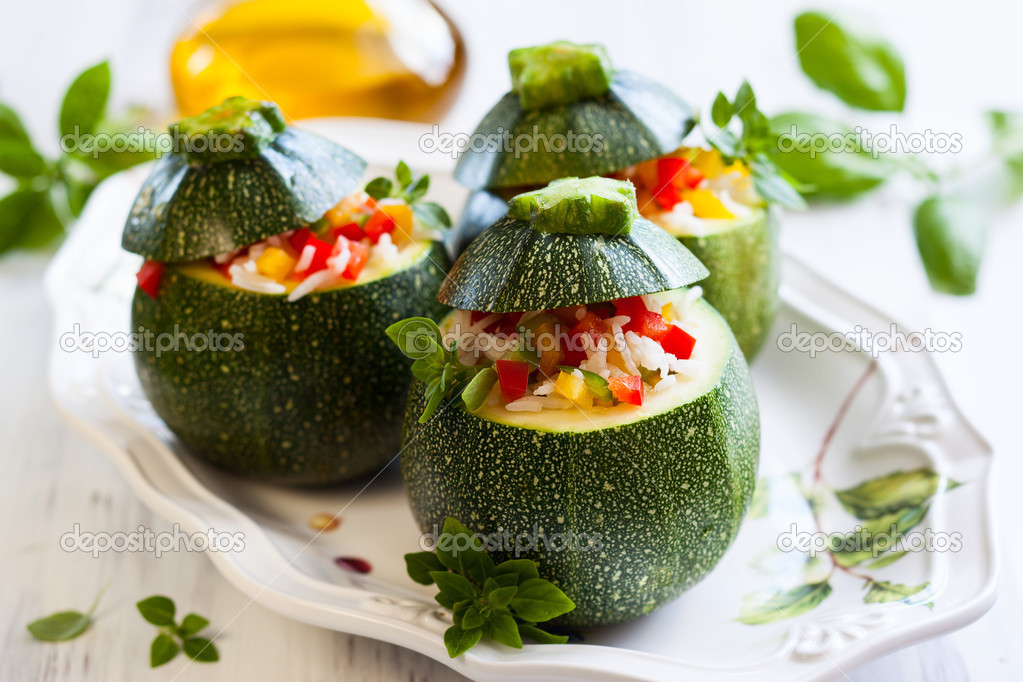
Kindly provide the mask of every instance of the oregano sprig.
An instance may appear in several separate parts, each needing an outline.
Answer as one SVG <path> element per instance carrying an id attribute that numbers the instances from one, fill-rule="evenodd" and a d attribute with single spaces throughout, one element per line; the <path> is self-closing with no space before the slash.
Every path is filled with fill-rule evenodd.
<path id="1" fill-rule="evenodd" d="M 475 410 L 481 406 L 497 380 L 496 370 L 492 367 L 467 366 L 460 361 L 457 351 L 457 342 L 453 341 L 448 348 L 444 347 L 441 333 L 436 322 L 428 318 L 414 316 L 390 325 L 385 332 L 406 356 L 414 360 L 412 367 L 412 374 L 426 385 L 427 405 L 419 419 L 419 423 L 426 423 L 442 402 L 451 400 L 460 394 L 468 410 Z"/>
<path id="2" fill-rule="evenodd" d="M 414 176 L 405 161 L 399 161 L 395 171 L 395 180 L 383 176 L 372 179 L 365 187 L 365 192 L 377 201 L 388 198 L 396 198 L 405 201 L 411 208 L 415 217 L 429 229 L 441 231 L 451 227 L 451 220 L 444 208 L 436 203 L 422 200 L 429 188 L 431 178 L 426 174 Z"/>
<path id="3" fill-rule="evenodd" d="M 438 604 L 452 610 L 453 624 L 444 634 L 444 642 L 450 657 L 454 658 L 468 651 L 485 637 L 514 648 L 522 648 L 524 638 L 543 644 L 566 643 L 569 637 L 550 633 L 537 625 L 567 613 L 575 608 L 575 604 L 554 584 L 540 577 L 536 563 L 527 559 L 511 559 L 495 565 L 479 536 L 451 516 L 445 520 L 435 551 L 405 554 L 408 575 L 420 584 L 437 586 L 439 591 L 435 598 Z"/>
<path id="4" fill-rule="evenodd" d="M 215 662 L 219 660 L 219 653 L 211 640 L 196 635 L 209 625 L 209 621 L 202 616 L 192 613 L 187 614 L 179 625 L 175 620 L 176 607 L 174 601 L 165 596 L 156 595 L 138 602 L 137 607 L 143 618 L 150 623 L 161 628 L 150 647 L 150 664 L 153 668 L 161 666 L 174 659 L 182 649 L 188 657 L 197 662 Z"/>

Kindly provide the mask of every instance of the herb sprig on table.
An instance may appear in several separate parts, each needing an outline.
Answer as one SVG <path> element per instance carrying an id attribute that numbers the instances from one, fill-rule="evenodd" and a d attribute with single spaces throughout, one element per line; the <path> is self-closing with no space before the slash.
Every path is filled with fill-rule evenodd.
<path id="1" fill-rule="evenodd" d="M 110 68 L 104 61 L 87 69 L 78 75 L 64 95 L 59 115 L 59 123 L 55 138 L 66 151 L 57 158 L 47 158 L 38 150 L 17 112 L 0 102 L 0 173 L 9 177 L 14 183 L 14 189 L 0 199 L 0 253 L 13 249 L 33 249 L 47 246 L 62 234 L 67 226 L 81 213 L 86 201 L 99 182 L 115 172 L 155 158 L 155 152 L 140 145 L 119 149 L 85 149 L 83 141 L 96 134 L 133 130 L 130 120 L 117 121 L 107 117 L 107 105 L 110 89 Z M 138 115 L 137 110 L 125 118 L 135 120 Z"/>
<path id="2" fill-rule="evenodd" d="M 191 612 L 184 617 L 180 624 L 175 621 L 176 605 L 169 597 L 156 595 L 138 602 L 136 606 L 145 621 L 162 628 L 150 645 L 150 665 L 154 668 L 165 664 L 175 658 L 182 649 L 188 657 L 197 662 L 215 662 L 219 660 L 219 654 L 213 642 L 207 638 L 196 635 L 209 625 L 208 619 Z"/>
<path id="3" fill-rule="evenodd" d="M 450 657 L 454 658 L 466 652 L 486 637 L 513 648 L 522 648 L 524 638 L 543 644 L 566 643 L 567 636 L 552 634 L 540 628 L 538 624 L 565 614 L 575 608 L 575 604 L 554 584 L 540 577 L 536 564 L 528 559 L 511 559 L 495 565 L 479 536 L 451 516 L 445 520 L 435 551 L 405 554 L 408 575 L 419 584 L 438 586 L 439 591 L 435 598 L 440 605 L 452 610 L 454 624 L 444 633 L 444 642 Z"/>

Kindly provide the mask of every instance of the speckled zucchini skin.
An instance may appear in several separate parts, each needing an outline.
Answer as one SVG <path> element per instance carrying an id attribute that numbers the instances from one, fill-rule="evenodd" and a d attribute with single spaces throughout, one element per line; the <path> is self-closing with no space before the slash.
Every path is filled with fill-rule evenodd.
<path id="1" fill-rule="evenodd" d="M 703 237 L 684 237 L 679 239 L 710 271 L 710 277 L 698 283 L 704 290 L 704 297 L 719 311 L 729 324 L 747 360 L 751 362 L 762 347 L 777 314 L 779 303 L 778 291 L 781 277 L 781 259 L 779 239 L 780 212 L 777 207 L 768 207 L 759 219 L 743 227 Z"/>
<path id="2" fill-rule="evenodd" d="M 542 575 L 559 585 L 577 606 L 560 621 L 567 625 L 584 627 L 632 620 L 672 600 L 706 576 L 733 540 L 751 499 L 759 456 L 759 414 L 748 367 L 735 345 L 715 387 L 695 400 L 639 422 L 581 433 L 559 433 L 526 429 L 479 418 L 455 402 L 423 425 L 416 419 L 425 406 L 423 383 L 413 383 L 403 431 L 402 472 L 414 516 L 424 533 L 441 526 L 446 515 L 455 517 L 477 532 L 533 533 L 534 525 L 551 539 L 556 534 L 599 536 L 600 550 L 558 552 L 543 548 L 520 555 L 537 561 Z"/>
<path id="3" fill-rule="evenodd" d="M 209 283 L 183 274 L 171 265 L 165 271 L 156 301 L 137 289 L 132 304 L 132 329 L 143 327 L 156 334 L 180 332 L 189 336 L 199 333 L 243 334 L 244 349 L 236 352 L 157 352 L 143 349 L 135 354 L 135 363 L 144 390 L 158 415 L 195 454 L 221 467 L 277 483 L 300 484 L 332 484 L 376 471 L 398 453 L 403 404 L 409 383 L 410 362 L 384 334 L 384 328 L 396 320 L 419 315 L 439 317 L 445 309 L 435 298 L 447 261 L 442 245 L 436 243 L 421 260 L 390 276 L 353 287 L 309 295 L 291 304 L 283 295 L 263 295 Z"/>

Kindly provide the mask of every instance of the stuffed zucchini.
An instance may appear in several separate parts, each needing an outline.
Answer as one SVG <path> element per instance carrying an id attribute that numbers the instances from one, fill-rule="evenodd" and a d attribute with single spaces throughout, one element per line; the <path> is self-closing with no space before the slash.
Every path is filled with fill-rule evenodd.
<path id="1" fill-rule="evenodd" d="M 378 469 L 396 455 L 409 364 L 380 331 L 380 324 L 410 315 L 438 316 L 444 310 L 434 298 L 448 264 L 438 236 L 416 220 L 419 196 L 400 191 L 375 199 L 356 187 L 366 164 L 348 151 L 324 139 L 285 125 L 275 105 L 236 98 L 174 127 L 192 150 L 196 139 L 240 141 L 240 149 L 224 155 L 176 153 L 160 158 L 135 202 L 124 232 L 123 247 L 145 257 L 132 305 L 132 327 L 176 343 L 141 345 L 134 358 L 142 386 L 158 415 L 195 454 L 226 469 L 279 483 L 326 484 L 344 481 Z M 401 166 L 402 190 L 412 183 L 408 169 Z"/>
<path id="2" fill-rule="evenodd" d="M 694 126 L 695 115 L 689 106 L 665 88 L 633 73 L 614 71 L 601 46 L 558 43 L 514 51 L 509 56 L 513 88 L 484 118 L 475 131 L 476 139 L 497 139 L 504 129 L 511 132 L 514 143 L 506 146 L 468 147 L 459 159 L 455 178 L 473 190 L 450 246 L 456 257 L 477 234 L 504 214 L 506 200 L 517 193 L 565 176 L 602 175 L 634 181 L 640 213 L 677 237 L 710 269 L 710 277 L 703 283 L 704 295 L 727 319 L 747 359 L 752 359 L 763 343 L 776 313 L 780 266 L 777 209 L 767 206 L 754 190 L 749 171 L 740 161 L 726 164 L 716 150 L 682 147 L 683 140 Z M 537 138 L 532 145 L 519 144 L 517 140 Z M 565 145 L 551 145 L 550 140 L 565 138 Z M 576 140 L 575 146 L 566 147 L 569 139 Z"/>
<path id="3" fill-rule="evenodd" d="M 748 368 L 725 320 L 689 286 L 708 273 L 682 244 L 638 215 L 632 184 L 604 178 L 564 179 L 511 200 L 509 214 L 488 229 L 460 256 L 440 292 L 439 300 L 457 309 L 436 325 L 424 320 L 408 320 L 388 328 L 388 335 L 416 361 L 404 427 L 402 473 L 415 518 L 424 532 L 436 529 L 449 515 L 490 538 L 514 537 L 514 545 L 495 545 L 499 558 L 528 558 L 577 605 L 562 621 L 579 627 L 630 620 L 665 604 L 702 579 L 713 568 L 735 536 L 751 498 L 759 455 L 759 414 Z M 533 538 L 525 549 L 517 542 L 520 537 Z"/>

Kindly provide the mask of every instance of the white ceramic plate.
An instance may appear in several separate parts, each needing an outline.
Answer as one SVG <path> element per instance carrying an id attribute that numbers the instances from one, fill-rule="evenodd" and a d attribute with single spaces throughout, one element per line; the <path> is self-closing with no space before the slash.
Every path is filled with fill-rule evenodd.
<path id="1" fill-rule="evenodd" d="M 997 560 L 992 515 L 992 456 L 989 447 L 961 417 L 927 353 L 890 352 L 874 363 L 865 352 L 783 353 L 772 340 L 795 325 L 804 332 L 852 331 L 856 326 L 890 332 L 890 321 L 788 257 L 784 262 L 783 306 L 771 340 L 754 367 L 764 430 L 759 489 L 749 518 L 717 569 L 702 583 L 665 608 L 629 624 L 578 632 L 572 643 L 561 646 L 527 645 L 522 651 L 482 644 L 457 661 L 448 659 L 441 639 L 450 617 L 431 600 L 432 591 L 406 578 L 402 554 L 417 550 L 418 536 L 394 466 L 371 481 L 321 490 L 280 489 L 243 480 L 208 467 L 185 451 L 151 410 L 137 382 L 129 352 L 71 352 L 68 334 L 129 331 L 129 301 L 139 260 L 119 249 L 121 225 L 147 169 L 136 169 L 111 178 L 100 187 L 47 273 L 47 289 L 57 317 L 49 383 L 66 420 L 112 459 L 151 509 L 190 532 L 243 533 L 244 550 L 208 554 L 227 579 L 262 605 L 307 623 L 384 640 L 424 653 L 476 679 L 705 679 L 826 680 L 899 648 L 960 627 L 979 617 L 994 602 Z M 425 126 L 350 119 L 313 121 L 307 126 L 352 148 L 383 170 L 401 158 L 433 174 L 433 198 L 456 210 L 466 195 L 450 178 L 451 159 L 417 151 Z M 798 533 L 851 531 L 857 524 L 887 508 L 910 530 L 904 543 L 917 548 L 922 541 L 945 551 L 879 552 L 862 555 L 824 553 L 811 560 L 802 552 L 778 549 L 794 523 Z M 340 528 L 317 536 L 307 522 L 316 512 L 340 513 Z M 848 406 L 821 461 L 819 482 L 814 483 L 818 452 L 844 402 Z M 373 566 L 367 575 L 338 568 L 335 557 L 359 557 Z M 867 481 L 875 483 L 843 495 L 845 507 L 836 493 Z"/>

